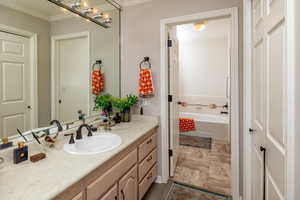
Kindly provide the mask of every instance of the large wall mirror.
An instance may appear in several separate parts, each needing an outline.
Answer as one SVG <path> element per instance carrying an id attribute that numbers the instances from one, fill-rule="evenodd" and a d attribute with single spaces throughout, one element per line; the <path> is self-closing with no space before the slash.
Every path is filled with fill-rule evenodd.
<path id="1" fill-rule="evenodd" d="M 26 0 L 0 0 L 0 111 L 0 137 L 14 137 L 17 133 L 17 128 L 24 132 L 35 128 L 48 126 L 51 120 L 56 119 L 62 122 L 68 122 L 78 119 L 78 111 L 80 110 L 88 116 L 92 116 L 98 114 L 93 110 L 95 95 L 106 92 L 116 96 L 120 96 L 120 9 L 108 0 Z M 94 77 L 99 78 L 93 84 Z M 55 3 L 62 4 L 67 7 L 60 6 Z"/>

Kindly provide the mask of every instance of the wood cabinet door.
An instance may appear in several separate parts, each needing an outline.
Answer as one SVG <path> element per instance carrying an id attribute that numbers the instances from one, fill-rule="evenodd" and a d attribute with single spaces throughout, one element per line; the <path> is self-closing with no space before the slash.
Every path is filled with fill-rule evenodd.
<path id="1" fill-rule="evenodd" d="M 102 200 L 118 200 L 118 193 L 117 184 L 115 185 L 101 198 L 99 199 Z"/>
<path id="2" fill-rule="evenodd" d="M 119 196 L 120 200 L 136 200 L 138 199 L 137 196 L 138 191 L 137 190 L 138 183 L 137 176 L 137 166 L 134 166 L 119 182 Z"/>

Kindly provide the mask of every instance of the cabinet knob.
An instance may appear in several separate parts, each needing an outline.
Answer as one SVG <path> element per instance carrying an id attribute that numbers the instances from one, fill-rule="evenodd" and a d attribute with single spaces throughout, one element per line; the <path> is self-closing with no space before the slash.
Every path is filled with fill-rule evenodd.
<path id="1" fill-rule="evenodd" d="M 147 160 L 147 162 L 151 161 L 152 159 L 152 154 Z"/>
<path id="2" fill-rule="evenodd" d="M 152 173 L 150 173 L 147 178 L 148 180 L 152 178 Z"/>
<path id="3" fill-rule="evenodd" d="M 147 143 L 148 144 L 152 143 L 152 138 L 148 140 Z"/>

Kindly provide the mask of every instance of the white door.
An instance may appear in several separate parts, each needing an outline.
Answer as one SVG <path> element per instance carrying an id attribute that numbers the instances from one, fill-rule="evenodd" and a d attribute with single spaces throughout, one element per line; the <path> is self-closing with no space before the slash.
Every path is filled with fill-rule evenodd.
<path id="1" fill-rule="evenodd" d="M 22 132 L 31 129 L 31 101 L 30 96 L 31 92 L 30 83 L 30 69 L 31 71 L 30 62 L 30 46 L 29 39 L 24 37 L 2 32 L 0 32 L 0 67 L 1 65 L 0 74 L 0 137 L 16 135 L 18 127 Z"/>
<path id="2" fill-rule="evenodd" d="M 286 101 L 287 97 L 286 92 L 286 59 L 285 61 L 286 53 L 285 48 L 286 44 L 285 35 L 285 0 L 253 0 L 252 6 L 253 30 L 253 44 L 252 48 L 253 52 L 252 81 L 252 147 L 251 152 L 252 158 L 251 175 L 252 179 L 251 183 L 252 193 L 251 199 L 260 200 L 266 199 L 269 200 L 279 200 L 286 199 L 286 171 L 285 167 L 286 159 L 285 155 L 286 151 Z"/>
<path id="3" fill-rule="evenodd" d="M 169 29 L 169 39 L 171 46 L 170 44 L 169 51 L 169 93 L 172 97 L 172 102 L 169 103 L 169 119 L 170 123 L 169 127 L 170 133 L 170 148 L 172 151 L 172 156 L 170 156 L 170 176 L 172 177 L 174 174 L 176 167 L 177 160 L 178 156 L 179 140 L 179 111 L 178 107 L 179 95 L 178 89 L 179 91 L 179 84 L 178 86 L 179 80 L 178 74 L 179 68 L 179 53 L 178 42 L 176 32 L 176 26 L 173 27 Z"/>
<path id="4" fill-rule="evenodd" d="M 58 76 L 57 80 L 58 96 L 57 102 L 58 110 L 58 114 L 57 119 L 58 119 L 64 122 L 78 119 L 77 111 L 82 109 L 83 113 L 89 114 L 90 77 L 89 52 L 89 46 L 88 37 L 76 37 L 78 38 L 65 39 L 57 41 L 57 66 Z"/>

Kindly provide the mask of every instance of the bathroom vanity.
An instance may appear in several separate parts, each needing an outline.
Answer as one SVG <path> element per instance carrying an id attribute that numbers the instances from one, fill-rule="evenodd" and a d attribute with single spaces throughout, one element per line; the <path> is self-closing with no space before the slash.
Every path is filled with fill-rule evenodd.
<path id="1" fill-rule="evenodd" d="M 122 138 L 122 144 L 114 150 L 108 152 L 92 155 L 73 155 L 65 152 L 62 148 L 63 144 L 68 143 L 68 138 L 63 136 L 64 132 L 60 134 L 62 142 L 55 149 L 47 151 L 47 158 L 37 163 L 33 163 L 27 161 L 18 165 L 14 165 L 9 163 L 0 169 L 0 189 L 1 199 L 10 200 L 22 199 L 39 200 L 47 199 L 64 200 L 113 200 L 117 199 L 124 200 L 133 200 L 142 199 L 145 194 L 155 180 L 157 175 L 157 166 L 156 133 L 158 122 L 157 117 L 141 116 L 134 116 L 132 122 L 128 123 L 123 123 L 112 128 L 111 133 L 118 135 Z M 33 152 L 36 147 L 32 146 L 37 144 L 30 144 L 29 147 Z M 9 158 L 6 158 L 6 162 L 9 162 Z"/>
<path id="2" fill-rule="evenodd" d="M 157 153 L 156 148 L 156 128 L 153 128 L 146 132 L 142 137 L 135 141 L 119 153 L 110 159 L 76 183 L 54 198 L 56 200 L 99 200 L 97 199 L 106 200 L 115 200 L 119 199 L 124 200 L 132 200 L 141 199 L 149 188 L 155 179 L 157 174 L 157 170 L 156 157 Z"/>

